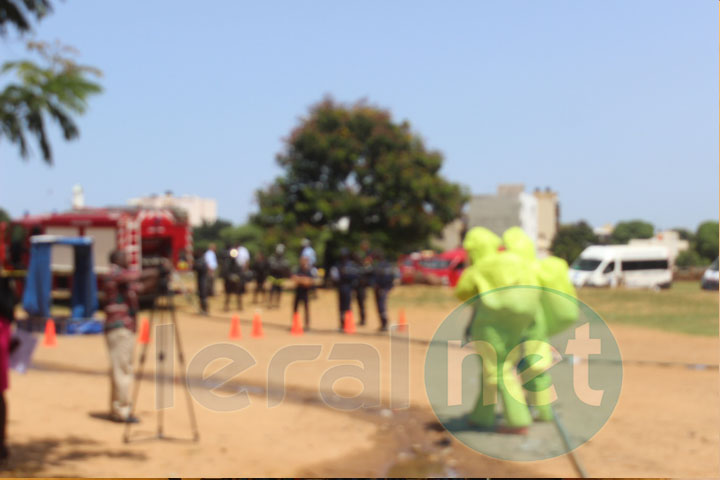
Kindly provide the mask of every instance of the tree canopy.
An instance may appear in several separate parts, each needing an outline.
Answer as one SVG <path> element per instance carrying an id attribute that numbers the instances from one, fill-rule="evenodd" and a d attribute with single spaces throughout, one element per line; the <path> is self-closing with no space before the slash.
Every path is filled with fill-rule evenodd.
<path id="1" fill-rule="evenodd" d="M 673 229 L 673 230 L 677 232 L 681 240 L 686 240 L 690 242 L 694 242 L 694 233 L 686 228 L 678 227 Z"/>
<path id="2" fill-rule="evenodd" d="M 372 106 L 363 101 L 350 105 L 340 104 L 329 97 L 310 108 L 309 115 L 302 119 L 285 141 L 285 148 L 275 159 L 284 172 L 269 188 L 256 192 L 260 209 L 251 221 L 267 230 L 266 242 L 282 241 L 288 237 L 307 237 L 317 243 L 332 239 L 335 245 L 356 246 L 363 238 L 393 254 L 426 246 L 431 235 L 438 235 L 446 224 L 459 217 L 467 196 L 460 186 L 444 179 L 440 172 L 444 157 L 440 152 L 428 149 L 407 121 L 395 122 L 387 110 Z"/>
<path id="3" fill-rule="evenodd" d="M 618 244 L 627 244 L 630 239 L 644 239 L 653 237 L 654 233 L 654 226 L 650 223 L 640 220 L 631 220 L 617 223 L 611 235 L 611 242 Z"/>
<path id="4" fill-rule="evenodd" d="M 7 34 L 8 26 L 13 26 L 19 33 L 23 34 L 31 31 L 31 21 L 29 17 L 34 17 L 38 21 L 53 10 L 49 0 L 0 0 L 0 34 L 3 35 Z"/>
<path id="5" fill-rule="evenodd" d="M 709 262 L 713 261 L 718 255 L 719 242 L 718 238 L 719 234 L 719 227 L 717 221 L 707 221 L 700 224 L 695 235 L 695 248 L 698 254 Z"/>
<path id="6" fill-rule="evenodd" d="M 556 234 L 551 245 L 550 250 L 554 255 L 564 259 L 569 263 L 573 262 L 587 246 L 598 243 L 598 238 L 591 227 L 584 221 L 572 224 L 561 225 Z"/>
<path id="7" fill-rule="evenodd" d="M 192 235 L 193 233 L 193 244 L 196 249 L 203 250 L 207 248 L 210 243 L 216 243 L 222 240 L 220 234 L 223 229 L 228 228 L 232 228 L 232 222 L 222 219 L 218 219 L 214 222 L 203 222 L 200 226 L 193 228 Z"/>
<path id="8" fill-rule="evenodd" d="M 102 88 L 92 78 L 100 75 L 100 71 L 92 67 L 77 64 L 71 57 L 77 53 L 72 49 L 56 43 L 52 45 L 35 41 L 26 43 L 28 50 L 40 56 L 41 63 L 25 60 L 4 62 L 0 68 L 0 75 L 13 75 L 15 80 L 9 80 L 0 94 L 0 141 L 6 139 L 18 148 L 21 158 L 28 159 L 30 152 L 28 135 L 34 138 L 40 149 L 43 160 L 52 165 L 53 157 L 47 133 L 46 121 L 48 117 L 59 126 L 65 139 L 70 140 L 79 137 L 79 130 L 72 116 L 84 113 L 87 107 L 87 98 L 100 92 Z M 38 20 L 52 10 L 49 0 L 0 0 L 0 35 L 7 35 L 8 25 L 13 25 L 22 35 L 31 29 L 29 17 L 34 15 Z"/>
<path id="9" fill-rule="evenodd" d="M 232 247 L 241 245 L 247 248 L 252 254 L 262 250 L 262 242 L 263 232 L 257 225 L 251 224 L 245 224 L 236 226 L 226 226 L 219 231 L 219 240 L 227 247 Z"/>

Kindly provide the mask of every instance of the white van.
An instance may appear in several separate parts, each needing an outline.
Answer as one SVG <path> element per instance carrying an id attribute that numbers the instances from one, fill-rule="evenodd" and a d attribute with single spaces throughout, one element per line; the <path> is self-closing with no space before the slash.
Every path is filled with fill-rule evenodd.
<path id="1" fill-rule="evenodd" d="M 570 278 L 575 287 L 590 286 L 605 287 L 603 286 L 615 287 L 620 285 L 639 288 L 670 288 L 672 281 L 672 274 L 670 262 L 669 251 L 666 247 L 654 246 L 606 245 L 608 246 L 591 246 L 586 248 L 571 266 Z"/>

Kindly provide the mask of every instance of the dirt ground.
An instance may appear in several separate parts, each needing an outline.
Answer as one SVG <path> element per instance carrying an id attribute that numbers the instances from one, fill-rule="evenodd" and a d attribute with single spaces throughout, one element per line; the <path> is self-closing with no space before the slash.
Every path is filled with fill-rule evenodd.
<path id="1" fill-rule="evenodd" d="M 221 312 L 219 296 L 212 300 L 210 318 L 196 315 L 193 307 L 180 298 L 178 318 L 186 359 L 191 359 L 208 345 L 228 343 L 244 347 L 256 363 L 215 391 L 226 411 L 194 400 L 201 440 L 193 443 L 183 387 L 175 384 L 172 407 L 163 410 L 165 441 L 152 439 L 158 422 L 154 405 L 154 360 L 152 349 L 141 386 L 137 412 L 142 422 L 131 430 L 131 443 L 122 443 L 124 426 L 105 421 L 109 392 L 107 353 L 103 336 L 60 336 L 56 348 L 37 347 L 33 369 L 22 375 L 13 372 L 7 397 L 9 405 L 8 435 L 12 458 L 2 476 L 248 477 L 253 476 L 317 477 L 422 476 L 522 476 L 570 477 L 578 474 L 569 455 L 536 462 L 500 461 L 472 451 L 450 436 L 437 422 L 425 394 L 423 374 L 425 352 L 436 327 L 454 307 L 453 298 L 440 287 L 399 287 L 391 304 L 391 319 L 396 321 L 403 306 L 409 326 L 409 408 L 388 408 L 403 400 L 403 382 L 390 384 L 391 352 L 389 336 L 376 333 L 378 322 L 371 300 L 368 326 L 359 327 L 356 336 L 338 334 L 337 297 L 333 291 L 321 291 L 311 307 L 313 329 L 300 338 L 289 335 L 291 294 L 285 294 L 280 310 L 261 310 L 265 338 L 250 338 L 254 307 L 246 296 L 246 309 L 240 313 L 243 339 L 228 341 L 231 313 Z M 576 457 L 591 477 L 713 477 L 720 468 L 719 450 L 718 339 L 624 326 L 612 326 L 625 362 L 622 394 L 612 418 L 596 436 L 575 451 Z M 373 346 L 378 353 L 379 405 L 373 391 L 361 392 L 367 407 L 355 410 L 330 407 L 320 400 L 321 380 L 331 367 L 360 363 L 328 358 L 334 344 L 357 343 Z M 317 359 L 291 363 L 285 374 L 286 391 L 281 402 L 278 382 L 269 381 L 268 367 L 274 354 L 287 345 L 317 345 Z M 335 391 L 345 396 L 359 394 L 360 382 L 345 377 L 334 384 Z M 194 387 L 202 387 L 201 378 L 228 364 L 230 360 L 216 360 L 192 378 Z M 242 390 L 248 393 L 249 405 L 243 408 Z M 441 295 L 448 298 L 432 302 L 423 300 Z"/>

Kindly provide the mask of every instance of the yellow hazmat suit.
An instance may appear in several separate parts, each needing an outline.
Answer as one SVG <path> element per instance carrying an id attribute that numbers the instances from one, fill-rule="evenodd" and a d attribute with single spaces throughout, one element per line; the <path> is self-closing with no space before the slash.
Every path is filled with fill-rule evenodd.
<path id="1" fill-rule="evenodd" d="M 539 281 L 537 273 L 522 256 L 510 251 L 499 252 L 500 238 L 489 230 L 481 227 L 475 227 L 467 233 L 463 245 L 470 257 L 472 263 L 463 273 L 454 291 L 460 300 L 466 301 L 480 294 L 474 302 L 474 313 L 470 328 L 470 337 L 482 359 L 483 385 L 474 409 L 470 415 L 470 421 L 479 427 L 492 428 L 495 423 L 495 405 L 499 400 L 503 405 L 503 415 L 508 426 L 514 428 L 526 427 L 533 422 L 525 400 L 522 386 L 515 374 L 515 368 L 522 358 L 522 350 L 519 346 L 527 330 L 534 322 L 540 306 L 540 288 L 506 288 L 520 286 L 539 287 Z"/>
<path id="2" fill-rule="evenodd" d="M 524 334 L 524 358 L 519 368 L 523 375 L 532 378 L 524 385 L 529 392 L 528 403 L 536 408 L 538 421 L 551 421 L 553 417 L 551 403 L 553 401 L 551 389 L 552 381 L 550 375 L 545 371 L 552 365 L 552 355 L 549 337 L 566 329 L 577 319 L 578 309 L 575 290 L 569 279 L 567 263 L 563 259 L 552 256 L 538 261 L 535 254 L 535 248 L 532 241 L 520 227 L 512 227 L 503 234 L 503 241 L 506 251 L 514 253 L 521 257 L 529 270 L 533 271 L 543 289 L 540 301 L 540 309 L 536 312 L 535 320 Z"/>

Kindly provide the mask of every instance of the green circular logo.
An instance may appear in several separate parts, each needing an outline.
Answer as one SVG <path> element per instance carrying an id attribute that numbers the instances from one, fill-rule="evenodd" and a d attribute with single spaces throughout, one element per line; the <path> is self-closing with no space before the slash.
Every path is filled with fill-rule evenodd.
<path id="1" fill-rule="evenodd" d="M 455 309 L 438 328 L 428 348 L 425 365 L 426 391 L 432 407 L 441 424 L 456 438 L 474 450 L 499 459 L 525 461 L 547 459 L 568 453 L 593 437 L 609 419 L 619 398 L 622 382 L 622 364 L 619 348 L 608 326 L 590 307 L 573 297 L 553 289 L 530 286 L 514 286 L 496 289 L 476 296 Z"/>

